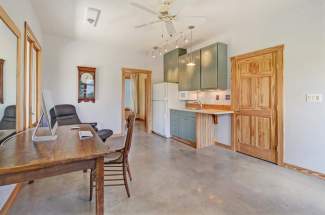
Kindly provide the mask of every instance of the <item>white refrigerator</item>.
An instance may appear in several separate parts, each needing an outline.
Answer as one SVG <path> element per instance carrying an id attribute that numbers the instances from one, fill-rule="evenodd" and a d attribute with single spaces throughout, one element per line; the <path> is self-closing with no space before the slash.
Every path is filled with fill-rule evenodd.
<path id="1" fill-rule="evenodd" d="M 170 108 L 185 108 L 185 102 L 178 99 L 178 84 L 172 83 L 158 83 L 153 85 L 153 122 L 153 132 L 162 136 L 169 138 L 171 137 L 170 132 Z"/>

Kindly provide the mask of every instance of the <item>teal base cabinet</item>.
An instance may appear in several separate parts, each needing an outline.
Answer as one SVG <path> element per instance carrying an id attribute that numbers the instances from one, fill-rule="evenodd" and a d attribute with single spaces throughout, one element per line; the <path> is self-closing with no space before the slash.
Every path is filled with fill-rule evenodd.
<path id="1" fill-rule="evenodd" d="M 196 113 L 184 111 L 175 110 L 171 110 L 170 120 L 171 126 L 170 124 L 171 130 L 171 135 L 174 137 L 180 138 L 186 141 L 193 142 L 191 143 L 196 143 Z"/>

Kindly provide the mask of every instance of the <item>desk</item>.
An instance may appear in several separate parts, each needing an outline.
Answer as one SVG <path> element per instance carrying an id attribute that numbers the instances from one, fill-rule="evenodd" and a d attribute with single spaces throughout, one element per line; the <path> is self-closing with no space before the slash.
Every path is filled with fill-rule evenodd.
<path id="1" fill-rule="evenodd" d="M 16 132 L 16 130 L 14 129 L 9 129 L 7 130 L 0 130 L 0 144 L 6 139 L 11 136 L 15 134 Z"/>
<path id="2" fill-rule="evenodd" d="M 94 136 L 93 138 L 85 140 L 79 140 L 78 130 L 72 130 L 70 126 L 62 126 L 57 129 L 58 137 L 56 141 L 32 143 L 32 130 L 28 130 L 21 133 L 4 143 L 0 147 L 0 186 L 5 185 L 24 182 L 67 173 L 75 171 L 79 171 L 92 168 L 96 168 L 96 214 L 102 215 L 104 212 L 104 157 L 109 153 L 108 148 L 99 138 L 91 126 L 87 125 L 81 125 L 81 130 L 91 130 Z"/>

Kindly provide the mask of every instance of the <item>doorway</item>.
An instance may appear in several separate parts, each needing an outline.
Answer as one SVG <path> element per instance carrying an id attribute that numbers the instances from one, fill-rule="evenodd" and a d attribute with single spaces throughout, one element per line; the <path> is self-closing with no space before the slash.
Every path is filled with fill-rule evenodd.
<path id="1" fill-rule="evenodd" d="M 283 163 L 283 71 L 283 55 L 284 45 L 262 50 L 238 56 L 232 58 L 232 105 L 235 112 L 233 123 L 233 145 L 236 151 L 268 161 L 282 165 Z"/>
<path id="2" fill-rule="evenodd" d="M 134 112 L 136 116 L 137 124 L 143 127 L 147 133 L 150 133 L 152 129 L 151 122 L 151 93 L 152 95 L 151 89 L 151 85 L 152 81 L 151 78 L 152 72 L 148 70 L 135 69 L 127 68 L 123 68 L 122 71 L 122 106 L 121 104 L 122 110 L 122 134 L 124 134 L 124 126 L 126 112 L 130 111 Z"/>

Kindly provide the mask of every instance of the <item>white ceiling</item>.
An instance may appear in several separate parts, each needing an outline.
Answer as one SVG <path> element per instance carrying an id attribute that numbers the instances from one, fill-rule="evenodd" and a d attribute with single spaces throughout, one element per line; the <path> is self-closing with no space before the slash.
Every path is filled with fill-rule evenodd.
<path id="1" fill-rule="evenodd" d="M 162 28 L 160 24 L 136 30 L 133 26 L 156 20 L 154 16 L 131 6 L 128 0 L 31 0 L 34 8 L 39 19 L 44 33 L 69 37 L 75 39 L 92 40 L 118 45 L 122 48 L 126 47 L 135 49 L 139 51 L 147 51 L 152 47 L 162 42 L 161 36 Z M 207 16 L 207 21 L 189 19 L 184 22 L 177 22 L 176 27 L 178 31 L 182 31 L 189 25 L 194 24 L 196 27 L 194 34 L 195 43 L 205 41 L 225 32 L 230 28 L 234 27 L 239 24 L 248 24 L 251 22 L 258 21 L 261 17 L 270 18 L 280 9 L 287 9 L 296 2 L 302 0 L 176 0 L 173 11 L 183 16 Z M 99 22 L 96 28 L 92 27 L 85 23 L 85 12 L 88 7 L 94 7 L 102 10 Z M 132 0 L 158 10 L 160 0 Z"/>

